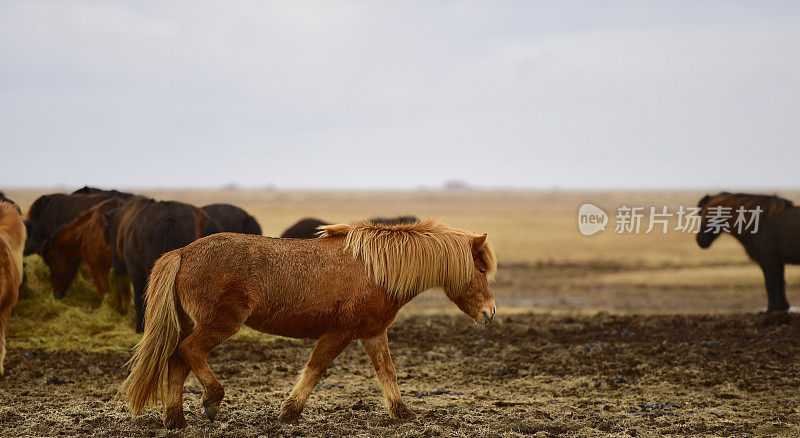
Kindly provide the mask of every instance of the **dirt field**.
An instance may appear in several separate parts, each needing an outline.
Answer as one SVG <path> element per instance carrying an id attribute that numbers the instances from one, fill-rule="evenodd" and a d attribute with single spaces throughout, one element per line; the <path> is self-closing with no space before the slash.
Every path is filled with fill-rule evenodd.
<path id="1" fill-rule="evenodd" d="M 577 232 L 575 214 L 580 203 L 590 201 L 611 212 L 619 205 L 693 205 L 700 193 L 369 193 L 183 192 L 149 192 L 160 199 L 177 199 L 201 205 L 222 201 L 241 204 L 259 219 L 267 235 L 275 235 L 304 215 L 337 222 L 376 215 L 409 214 L 438 216 L 457 226 L 488 233 L 501 260 L 497 280 L 492 286 L 498 303 L 498 319 L 485 329 L 477 327 L 440 294 L 427 292 L 405 307 L 389 334 L 403 398 L 420 418 L 412 424 L 396 424 L 389 419 L 367 357 L 356 342 L 341 355 L 311 397 L 299 424 L 286 426 L 277 421 L 278 408 L 311 351 L 314 342 L 277 338 L 245 330 L 213 352 L 209 362 L 227 390 L 219 420 L 210 424 L 199 407 L 200 387 L 194 377 L 189 378 L 185 403 L 189 428 L 176 436 L 334 436 L 346 435 L 453 436 L 584 436 L 609 435 L 800 436 L 800 316 L 792 314 L 774 317 L 758 313 L 767 304 L 761 275 L 732 238 L 723 237 L 708 251 L 698 249 L 691 234 L 622 236 L 607 232 L 587 238 Z M 99 303 L 84 272 L 60 301 L 53 298 L 48 285 L 49 272 L 36 255 L 25 259 L 28 282 L 9 325 L 7 376 L 0 379 L 0 436 L 87 435 L 167 435 L 155 410 L 135 420 L 111 398 L 126 374 L 123 365 L 138 336 L 132 331 L 132 315 L 118 316 L 108 303 Z M 800 269 L 787 269 L 788 301 L 800 306 Z M 25 207 L 41 191 L 6 191 Z"/>
<path id="2" fill-rule="evenodd" d="M 298 425 L 282 425 L 277 419 L 278 407 L 311 349 L 312 342 L 277 339 L 266 341 L 229 341 L 213 353 L 210 362 L 228 393 L 219 417 L 213 425 L 201 414 L 199 384 L 192 379 L 186 389 L 187 436 L 403 435 L 408 436 L 512 436 L 534 434 L 538 436 L 616 434 L 621 435 L 686 434 L 719 435 L 800 434 L 799 388 L 800 318 L 793 316 L 771 321 L 763 315 L 698 316 L 619 316 L 602 313 L 591 316 L 558 316 L 536 313 L 522 313 L 503 317 L 483 330 L 461 315 L 404 316 L 389 333 L 403 397 L 420 418 L 416 423 L 396 424 L 388 418 L 368 359 L 356 342 L 341 355 L 312 396 Z M 111 399 L 123 375 L 124 354 L 43 353 L 35 351 L 11 350 L 0 412 L 3 436 L 44 435 L 165 435 L 156 411 L 133 420 Z"/>

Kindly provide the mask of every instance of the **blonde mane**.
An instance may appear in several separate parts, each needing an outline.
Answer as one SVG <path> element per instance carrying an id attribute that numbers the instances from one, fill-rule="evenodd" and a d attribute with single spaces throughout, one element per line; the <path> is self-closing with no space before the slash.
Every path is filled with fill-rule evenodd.
<path id="1" fill-rule="evenodd" d="M 17 211 L 17 207 L 13 204 L 6 202 L 0 202 L 0 241 L 4 245 L 8 247 L 19 274 L 18 280 L 21 284 L 23 276 L 23 254 L 26 237 L 26 230 L 23 221 L 22 215 Z"/>
<path id="2" fill-rule="evenodd" d="M 366 272 L 379 285 L 385 288 L 391 297 L 402 300 L 409 299 L 427 289 L 441 286 L 446 292 L 463 290 L 472 278 L 474 267 L 472 252 L 472 244 L 477 235 L 467 231 L 446 226 L 432 219 L 424 219 L 417 222 L 394 225 L 383 225 L 366 221 L 349 224 L 339 224 L 320 227 L 320 237 L 344 237 L 344 249 L 351 251 L 354 257 L 363 260 Z M 487 266 L 487 278 L 494 279 L 497 263 L 494 252 L 488 242 L 478 250 L 478 255 Z"/>

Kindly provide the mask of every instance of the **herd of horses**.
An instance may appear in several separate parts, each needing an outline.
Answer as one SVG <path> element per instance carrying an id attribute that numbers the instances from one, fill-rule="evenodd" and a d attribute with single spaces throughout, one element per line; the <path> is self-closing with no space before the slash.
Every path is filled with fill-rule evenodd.
<path id="1" fill-rule="evenodd" d="M 137 333 L 144 331 L 145 291 L 149 272 L 158 257 L 169 251 L 186 245 L 199 238 L 223 231 L 261 234 L 261 229 L 256 220 L 240 208 L 225 204 L 215 204 L 200 208 L 184 203 L 172 201 L 160 201 L 129 193 L 85 187 L 70 194 L 51 194 L 42 196 L 35 200 L 28 211 L 26 224 L 29 236 L 25 248 L 25 255 L 39 254 L 51 270 L 51 286 L 56 297 L 63 297 L 76 274 L 81 260 L 86 262 L 101 301 L 109 290 L 109 271 L 113 266 L 115 274 L 127 278 L 132 286 Z M 130 300 L 130 286 L 125 282 L 119 282 L 117 291 L 120 298 L 119 309 L 126 312 Z"/>
<path id="2" fill-rule="evenodd" d="M 360 340 L 374 367 L 392 419 L 411 420 L 417 416 L 402 402 L 388 345 L 387 330 L 402 306 L 427 289 L 438 288 L 477 324 L 488 324 L 496 315 L 496 305 L 489 283 L 497 271 L 497 260 L 486 236 L 447 226 L 435 220 L 407 216 L 371 219 L 347 224 L 331 224 L 318 219 L 304 218 L 276 238 L 263 236 L 257 220 L 240 208 L 226 203 L 199 207 L 175 201 L 160 201 L 129 193 L 85 187 L 70 194 L 49 194 L 37 198 L 24 216 L 17 205 L 0 192 L 0 374 L 4 372 L 5 331 L 23 281 L 22 255 L 39 254 L 50 269 L 54 296 L 63 298 L 82 261 L 86 263 L 101 300 L 111 291 L 110 268 L 123 280 L 114 283 L 120 313 L 129 311 L 132 293 L 137 331 L 144 333 L 129 363 L 131 372 L 118 391 L 135 415 L 161 400 L 165 427 L 184 428 L 183 385 L 191 370 L 203 386 L 202 404 L 209 419 L 214 420 L 225 392 L 206 361 L 209 352 L 245 326 L 267 333 L 288 337 L 318 339 L 299 380 L 281 407 L 281 420 L 295 422 L 311 392 L 338 354 L 354 340 Z M 764 272 L 770 312 L 788 310 L 783 272 L 784 263 L 800 263 L 800 208 L 777 196 L 721 193 L 704 197 L 699 203 L 702 225 L 696 243 L 706 249 L 720 235 L 705 228 L 710 207 L 759 207 L 763 212 L 759 233 L 739 232 L 731 225 L 727 228 Z"/>

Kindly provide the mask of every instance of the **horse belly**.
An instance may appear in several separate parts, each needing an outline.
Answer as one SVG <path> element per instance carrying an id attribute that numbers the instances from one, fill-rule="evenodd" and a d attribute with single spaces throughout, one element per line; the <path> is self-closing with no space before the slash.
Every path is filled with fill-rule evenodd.
<path id="1" fill-rule="evenodd" d="M 259 298 L 253 301 L 252 311 L 245 324 L 250 327 L 263 332 L 286 337 L 316 339 L 326 333 L 335 332 L 345 332 L 357 339 L 384 329 L 393 321 L 399 307 L 385 297 L 385 293 L 377 293 L 368 289 L 360 291 L 318 288 L 298 288 L 291 289 L 279 289 L 261 293 Z"/>
<path id="2" fill-rule="evenodd" d="M 254 311 L 245 322 L 245 325 L 259 331 L 275 335 L 294 338 L 305 338 L 316 339 L 332 329 L 336 325 L 333 316 L 323 316 L 314 313 L 298 311 L 296 309 L 278 308 L 269 308 Z"/>

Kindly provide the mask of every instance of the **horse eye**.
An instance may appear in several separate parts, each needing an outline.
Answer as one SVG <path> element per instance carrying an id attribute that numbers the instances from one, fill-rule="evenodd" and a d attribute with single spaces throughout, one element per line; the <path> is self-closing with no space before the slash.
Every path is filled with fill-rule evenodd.
<path id="1" fill-rule="evenodd" d="M 478 270 L 480 271 L 479 272 L 482 274 L 483 274 L 487 271 L 486 270 L 482 268 Z"/>

